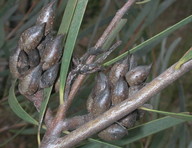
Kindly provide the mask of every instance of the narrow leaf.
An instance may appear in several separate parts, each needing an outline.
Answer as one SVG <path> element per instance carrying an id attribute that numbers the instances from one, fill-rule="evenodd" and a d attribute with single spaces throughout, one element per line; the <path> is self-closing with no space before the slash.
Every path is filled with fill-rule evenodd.
<path id="1" fill-rule="evenodd" d="M 45 88 L 43 92 L 43 97 L 44 99 L 42 103 L 41 104 L 39 118 L 39 123 L 37 137 L 38 143 L 40 146 L 40 141 L 41 141 L 40 137 L 41 129 L 42 124 L 46 109 L 47 109 L 47 107 L 50 97 L 52 89 L 53 86 L 52 86 L 48 88 Z"/>
<path id="2" fill-rule="evenodd" d="M 140 50 L 146 46 L 149 45 L 159 39 L 161 39 L 167 36 L 171 33 L 185 25 L 191 22 L 192 22 L 192 15 L 188 16 L 188 17 L 184 19 L 172 26 L 168 28 L 151 38 L 143 42 L 137 46 L 128 51 L 113 59 L 105 63 L 104 62 L 104 66 L 108 66 L 114 63 L 131 53 L 133 53 Z"/>
<path id="3" fill-rule="evenodd" d="M 183 64 L 192 59 L 192 46 L 185 54 L 177 63 L 175 67 L 176 70 L 180 68 Z"/>
<path id="4" fill-rule="evenodd" d="M 22 108 L 17 99 L 15 95 L 15 91 L 14 90 L 16 82 L 16 81 L 15 79 L 12 83 L 11 87 L 9 91 L 9 94 L 8 99 L 9 105 L 10 107 L 17 116 L 23 120 L 27 122 L 31 123 L 35 125 L 38 125 L 38 122 L 33 118 Z"/>
<path id="5" fill-rule="evenodd" d="M 82 1 L 78 1 L 74 14 L 69 30 L 69 33 L 67 37 L 65 47 L 64 54 L 62 58 L 61 70 L 60 75 L 60 104 L 63 104 L 64 100 L 64 89 L 66 82 L 67 75 L 72 55 L 76 41 L 77 37 L 82 21 L 85 11 L 88 1 L 89 0 L 80 0 Z M 66 97 L 65 99 L 67 99 Z"/>
<path id="6" fill-rule="evenodd" d="M 162 111 L 151 109 L 143 107 L 140 107 L 140 109 L 151 112 L 162 114 L 168 116 L 169 116 L 181 119 L 188 121 L 192 121 L 192 115 L 189 115 L 189 113 L 175 113 Z"/>
<path id="7" fill-rule="evenodd" d="M 159 118 L 161 119 L 154 120 L 145 124 L 138 126 L 129 130 L 128 131 L 129 135 L 124 138 L 118 141 L 113 143 L 120 145 L 121 146 L 126 145 L 130 143 L 134 142 L 147 136 L 157 133 L 161 131 L 169 128 L 182 123 L 186 121 L 179 119 L 171 117 L 165 117 L 163 118 Z"/>

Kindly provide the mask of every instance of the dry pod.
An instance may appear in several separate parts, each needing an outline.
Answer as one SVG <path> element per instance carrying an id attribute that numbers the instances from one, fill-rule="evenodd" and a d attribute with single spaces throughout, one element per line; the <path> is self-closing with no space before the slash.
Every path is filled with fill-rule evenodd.
<path id="1" fill-rule="evenodd" d="M 129 114 L 124 118 L 119 121 L 119 123 L 123 126 L 127 128 L 130 128 L 134 126 L 136 122 L 138 115 L 138 111 L 136 110 L 134 111 Z"/>
<path id="2" fill-rule="evenodd" d="M 41 65 L 38 65 L 38 66 L 28 71 L 26 75 L 20 79 L 19 83 L 19 87 L 18 85 L 20 93 L 24 95 L 31 95 L 33 94 L 38 90 L 39 86 L 39 80 L 42 73 L 42 69 Z"/>
<path id="3" fill-rule="evenodd" d="M 9 67 L 10 71 L 14 78 L 19 78 L 20 76 L 20 74 L 17 67 L 17 64 L 21 50 L 18 46 L 17 48 L 14 49 L 11 53 L 9 60 Z"/>
<path id="4" fill-rule="evenodd" d="M 133 86 L 142 84 L 147 78 L 147 77 L 149 74 L 151 67 L 151 65 L 147 66 L 138 66 L 135 68 L 131 70 L 126 73 L 126 79 L 129 85 L 129 86 Z"/>
<path id="5" fill-rule="evenodd" d="M 50 3 L 44 7 L 42 9 L 37 19 L 36 24 L 39 24 L 46 23 L 45 28 L 45 35 L 46 35 L 53 29 L 53 25 L 55 17 L 55 12 L 53 6 L 55 2 L 56 1 L 54 1 Z"/>
<path id="6" fill-rule="evenodd" d="M 129 66 L 129 61 L 128 63 L 129 58 L 127 56 L 127 58 L 115 64 L 111 69 L 109 75 L 109 79 L 112 84 L 113 88 L 115 86 L 117 81 L 118 81 L 120 77 L 122 77 L 127 73 Z"/>
<path id="7" fill-rule="evenodd" d="M 118 124 L 114 124 L 110 126 L 99 133 L 98 136 L 102 139 L 106 141 L 109 141 L 118 140 L 125 136 L 126 134 L 127 136 L 127 132 L 126 128 L 125 128 L 122 126 Z"/>
<path id="8" fill-rule="evenodd" d="M 22 50 L 19 55 L 19 57 L 17 65 L 18 70 L 21 75 L 25 74 L 27 72 L 29 68 L 29 63 L 28 58 L 26 53 Z"/>
<path id="9" fill-rule="evenodd" d="M 39 53 L 37 49 L 35 49 L 31 50 L 28 54 L 29 62 L 30 67 L 33 67 L 37 66 L 40 62 L 40 57 Z"/>
<path id="10" fill-rule="evenodd" d="M 100 92 L 100 94 L 97 94 L 93 99 L 93 103 L 92 107 L 91 112 L 95 117 L 103 113 L 109 109 L 111 105 L 111 97 L 109 87 L 108 85 L 105 89 Z"/>
<path id="11" fill-rule="evenodd" d="M 128 98 L 128 93 L 129 89 L 128 91 L 128 86 L 124 79 L 121 77 L 117 82 L 115 86 L 114 87 L 113 91 L 112 92 L 112 96 L 111 101 L 112 99 L 112 105 L 115 105 L 119 103 Z"/>
<path id="12" fill-rule="evenodd" d="M 43 52 L 43 54 L 41 58 L 41 62 L 43 63 L 43 70 L 47 70 L 48 69 L 54 65 L 58 62 L 62 54 L 62 45 L 64 37 L 63 35 L 58 35 L 58 37 L 57 35 L 53 41 L 48 43 L 45 48 Z"/>
<path id="13" fill-rule="evenodd" d="M 129 97 L 131 100 L 131 96 L 132 96 L 138 92 L 144 85 L 142 84 L 140 85 L 138 85 L 129 87 Z"/>
<path id="14" fill-rule="evenodd" d="M 93 104 L 93 100 L 94 92 L 92 91 L 88 97 L 86 104 L 87 111 L 90 113 L 91 111 L 92 113 Z"/>
<path id="15" fill-rule="evenodd" d="M 37 47 L 37 48 L 39 52 L 40 57 L 42 57 L 43 53 L 44 50 L 48 43 L 53 41 L 53 40 L 55 36 L 55 32 L 52 32 L 48 34 L 45 38 Z"/>
<path id="16" fill-rule="evenodd" d="M 59 69 L 59 63 L 56 64 L 52 67 L 45 71 L 41 77 L 40 82 L 40 88 L 45 88 L 49 87 L 53 85 L 57 77 L 57 76 Z"/>
<path id="17" fill-rule="evenodd" d="M 39 24 L 41 25 L 36 25 L 32 27 L 29 28 L 22 33 L 19 40 L 19 47 L 27 53 L 28 53 L 32 50 L 36 48 L 42 39 L 44 35 L 44 30 L 45 24 Z"/>

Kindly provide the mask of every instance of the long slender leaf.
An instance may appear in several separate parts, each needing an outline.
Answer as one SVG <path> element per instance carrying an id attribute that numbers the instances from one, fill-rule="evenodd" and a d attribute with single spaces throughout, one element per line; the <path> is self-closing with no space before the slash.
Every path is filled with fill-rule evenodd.
<path id="1" fill-rule="evenodd" d="M 114 63 L 131 53 L 137 52 L 138 51 L 143 49 L 141 48 L 143 48 L 148 45 L 149 45 L 154 42 L 158 39 L 161 39 L 167 36 L 171 33 L 185 25 L 191 22 L 192 22 L 192 15 L 188 16 L 188 17 L 184 19 L 172 26 L 166 29 L 158 34 L 147 40 L 143 42 L 137 46 L 128 51 L 113 59 L 105 63 L 104 62 L 104 66 L 106 66 L 110 65 Z"/>
<path id="2" fill-rule="evenodd" d="M 128 136 L 114 143 L 121 146 L 129 144 L 145 137 L 159 132 L 161 131 L 169 128 L 184 122 L 186 121 L 179 119 L 171 117 L 165 117 L 163 118 L 159 118 L 161 119 L 154 120 L 145 124 L 138 126 L 127 131 L 129 132 Z"/>
<path id="3" fill-rule="evenodd" d="M 16 82 L 16 81 L 15 79 L 12 83 L 11 87 L 9 91 L 9 93 L 8 100 L 10 108 L 11 108 L 16 115 L 25 121 L 31 123 L 35 125 L 38 125 L 38 122 L 32 117 L 22 108 L 17 99 L 15 95 L 15 91 L 14 90 Z"/>
<path id="4" fill-rule="evenodd" d="M 162 111 L 151 109 L 143 107 L 139 107 L 143 110 L 148 111 L 161 114 L 168 116 L 169 116 L 181 119 L 188 121 L 192 121 L 192 115 L 189 115 L 189 113 L 175 113 Z"/>
<path id="5" fill-rule="evenodd" d="M 60 103 L 63 104 L 64 100 L 64 87 L 66 83 L 66 80 L 69 66 L 71 59 L 72 54 L 73 52 L 77 37 L 82 21 L 88 1 L 89 0 L 80 0 L 82 1 L 78 1 L 74 14 L 69 30 L 69 33 L 66 40 L 66 43 L 63 57 L 62 58 L 62 62 L 60 76 Z M 66 97 L 65 99 L 67 99 Z"/>
<path id="6" fill-rule="evenodd" d="M 41 104 L 39 118 L 39 123 L 37 135 L 38 143 L 40 146 L 40 140 L 41 142 L 40 136 L 41 128 L 43 120 L 47 106 L 50 98 L 51 92 L 53 86 L 52 86 L 48 88 L 45 88 L 43 92 L 43 97 L 44 99 L 42 103 Z"/>

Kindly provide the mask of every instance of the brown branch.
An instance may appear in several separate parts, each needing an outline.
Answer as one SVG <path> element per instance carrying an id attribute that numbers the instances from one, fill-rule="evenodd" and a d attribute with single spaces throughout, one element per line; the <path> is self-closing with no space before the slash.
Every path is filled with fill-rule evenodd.
<path id="1" fill-rule="evenodd" d="M 176 70 L 175 67 L 176 63 L 144 87 L 134 95 L 124 101 L 107 111 L 103 114 L 95 119 L 85 124 L 76 130 L 65 136 L 65 137 L 55 141 L 51 144 L 49 146 L 53 148 L 67 148 L 72 147 L 94 134 L 95 134 L 113 123 L 118 120 L 130 113 L 134 110 L 141 106 L 146 102 L 152 97 L 161 91 L 166 87 L 171 84 L 180 77 L 187 72 L 192 69 L 192 60 L 190 60 L 190 61 L 182 65 L 180 69 Z"/>
<path id="2" fill-rule="evenodd" d="M 52 121 L 52 123 L 50 127 L 46 132 L 43 138 L 42 144 L 41 147 L 46 147 L 46 146 L 51 139 L 55 139 L 55 137 L 58 137 L 62 129 L 60 125 L 66 115 L 66 113 L 72 102 L 75 95 L 79 89 L 82 83 L 86 76 L 84 75 L 78 75 L 71 88 L 67 101 L 63 104 L 59 106 L 57 113 L 55 117 Z M 109 35 L 115 27 L 120 21 L 123 16 L 127 11 L 134 3 L 137 0 L 128 0 L 130 1 L 126 2 L 122 8 L 118 10 L 118 11 L 113 19 L 102 35 L 99 39 L 95 46 L 94 46 L 96 49 L 103 46 Z M 89 64 L 93 62 L 95 58 L 95 56 L 91 56 L 87 59 L 86 64 Z"/>

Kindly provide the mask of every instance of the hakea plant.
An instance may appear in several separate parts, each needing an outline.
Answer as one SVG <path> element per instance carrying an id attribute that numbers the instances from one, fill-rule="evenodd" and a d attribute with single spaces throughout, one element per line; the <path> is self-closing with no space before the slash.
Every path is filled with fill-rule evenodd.
<path id="1" fill-rule="evenodd" d="M 150 104 L 144 104 L 147 100 L 139 104 L 135 94 L 140 90 L 146 85 L 145 82 L 150 73 L 152 65 L 137 65 L 134 55 L 128 56 L 114 64 L 107 73 L 101 64 L 108 56 L 113 51 L 120 45 L 120 41 L 117 42 L 107 50 L 103 51 L 101 48 L 108 35 L 115 25 L 122 17 L 123 15 L 136 0 L 130 0 L 122 7 L 114 18 L 104 34 L 95 46 L 91 48 L 79 59 L 72 58 L 74 65 L 68 74 L 64 97 L 69 99 L 66 102 L 60 106 L 56 117 L 53 117 L 51 109 L 48 108 L 44 119 L 47 129 L 42 141 L 41 147 L 71 147 L 91 135 L 97 133 L 100 138 L 107 141 L 111 141 L 120 139 L 128 134 L 126 129 L 133 127 L 138 119 L 142 117 L 144 113 L 142 110 L 138 109 L 139 105 L 151 108 Z M 53 29 L 55 14 L 54 6 L 55 0 L 43 8 L 38 17 L 35 25 L 24 31 L 20 36 L 17 47 L 10 56 L 9 66 L 13 77 L 19 79 L 18 89 L 21 94 L 34 103 L 35 108 L 39 111 L 43 100 L 43 89 L 57 84 L 56 81 L 60 79 L 58 74 L 63 50 L 64 35 L 60 34 L 56 35 Z M 66 118 L 66 111 L 69 107 L 73 98 L 71 96 L 71 91 L 77 92 L 78 87 L 74 88 L 76 86 L 76 82 L 80 85 L 77 81 L 84 79 L 84 76 L 91 73 L 97 73 L 96 83 L 87 100 L 87 108 L 88 114 L 80 116 L 76 116 L 71 118 Z M 79 136 L 79 139 L 75 141 L 64 138 L 63 142 L 61 138 L 62 131 L 70 131 L 78 128 L 83 125 L 88 128 L 89 132 L 80 136 L 77 129 L 77 137 Z M 134 100 L 137 104 L 134 107 L 130 106 L 130 110 L 127 114 L 122 111 L 123 114 L 119 117 L 116 115 L 112 115 L 112 111 L 120 108 L 119 105 L 128 104 L 128 107 Z M 92 121 L 90 124 L 95 122 L 103 116 L 106 115 L 113 117 L 107 121 L 100 127 L 90 127 L 88 121 Z M 101 56 L 95 60 L 95 57 L 101 54 Z M 78 130 L 81 132 L 81 128 Z"/>

